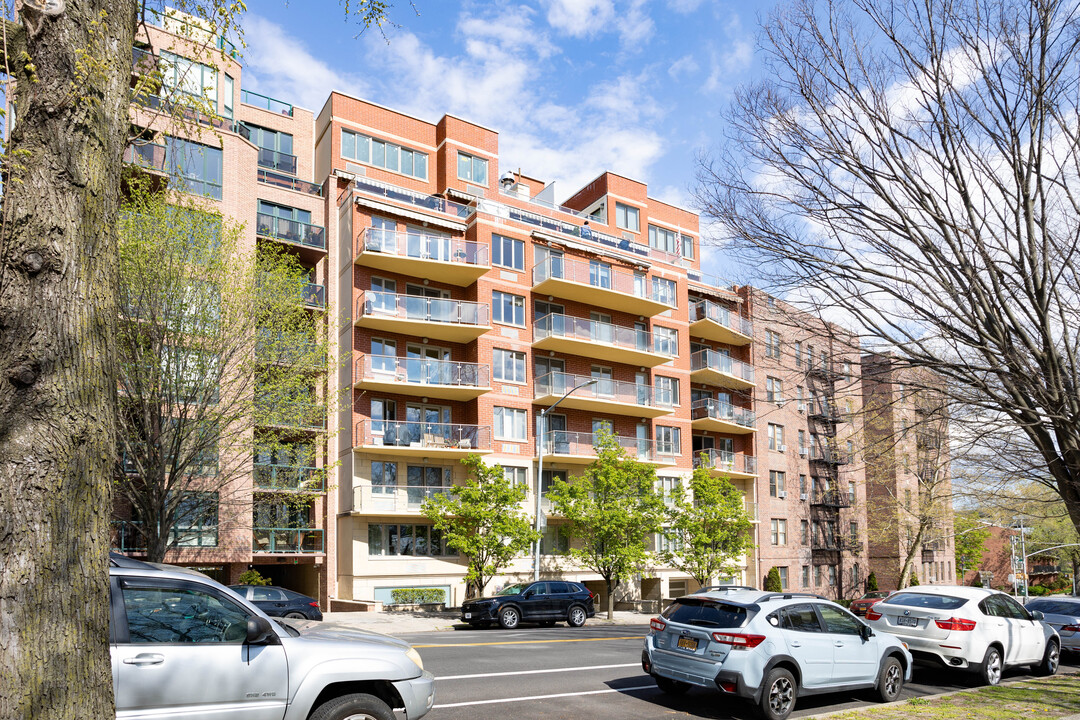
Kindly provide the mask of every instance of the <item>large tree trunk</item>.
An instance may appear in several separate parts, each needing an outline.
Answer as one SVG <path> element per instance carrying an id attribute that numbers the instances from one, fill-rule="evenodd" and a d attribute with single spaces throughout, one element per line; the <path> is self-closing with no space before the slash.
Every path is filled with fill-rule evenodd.
<path id="1" fill-rule="evenodd" d="M 127 91 L 135 17 L 135 0 L 69 0 L 57 3 L 23 0 L 23 28 L 7 24 L 6 60 L 17 85 L 14 98 L 17 116 L 6 157 L 0 263 L 0 611 L 0 717 L 39 720 L 113 717 L 108 639 L 107 557 L 111 511 L 110 482 L 115 453 L 115 382 L 112 320 L 116 317 L 116 248 L 114 227 L 118 205 L 120 168 L 127 121 Z M 46 5 L 60 9 L 48 16 L 35 8 Z"/>

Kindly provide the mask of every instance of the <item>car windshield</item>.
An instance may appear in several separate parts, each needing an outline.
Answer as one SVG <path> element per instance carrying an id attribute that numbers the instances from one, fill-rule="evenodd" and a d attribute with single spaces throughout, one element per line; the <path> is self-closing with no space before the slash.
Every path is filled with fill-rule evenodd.
<path id="1" fill-rule="evenodd" d="M 1074 616 L 1080 616 L 1080 602 L 1074 602 L 1059 600 L 1036 600 L 1028 603 L 1026 607 L 1030 610 L 1037 610 L 1044 613 Z"/>
<path id="2" fill-rule="evenodd" d="M 884 598 L 888 596 L 890 592 L 884 591 L 876 591 L 874 592 L 870 592 L 865 594 L 861 599 L 875 599 Z"/>
<path id="3" fill-rule="evenodd" d="M 506 586 L 496 594 L 501 596 L 522 594 L 521 593 L 526 586 L 523 584 L 519 583 Z"/>
<path id="4" fill-rule="evenodd" d="M 949 610 L 955 610 L 967 603 L 967 599 L 935 594 L 912 592 L 899 592 L 888 598 L 888 604 L 932 609 Z"/>
<path id="5" fill-rule="evenodd" d="M 662 612 L 662 617 L 673 622 L 704 627 L 717 628 L 733 628 L 742 626 L 747 618 L 747 610 L 743 607 L 701 598 L 681 598 L 676 600 Z"/>

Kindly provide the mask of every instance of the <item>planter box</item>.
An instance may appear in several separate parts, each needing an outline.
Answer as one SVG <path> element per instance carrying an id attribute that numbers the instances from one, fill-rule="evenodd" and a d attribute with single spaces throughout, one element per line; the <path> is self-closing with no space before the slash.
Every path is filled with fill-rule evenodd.
<path id="1" fill-rule="evenodd" d="M 384 604 L 383 609 L 387 612 L 414 612 L 437 613 L 442 613 L 446 612 L 446 603 L 403 603 L 401 604 Z"/>

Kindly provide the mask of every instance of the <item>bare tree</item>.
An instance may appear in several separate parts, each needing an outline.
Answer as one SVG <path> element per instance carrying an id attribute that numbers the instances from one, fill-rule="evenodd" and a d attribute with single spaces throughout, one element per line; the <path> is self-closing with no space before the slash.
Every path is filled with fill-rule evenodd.
<path id="1" fill-rule="evenodd" d="M 729 142 L 715 158 L 701 161 L 699 201 L 744 256 L 755 259 L 767 284 L 824 306 L 835 318 L 845 317 L 874 345 L 941 376 L 951 400 L 963 406 L 952 422 L 972 421 L 965 431 L 1018 456 L 1038 457 L 1044 477 L 1064 499 L 1074 524 L 1080 525 L 1080 321 L 1078 246 L 1080 235 L 1080 127 L 1076 123 L 1080 93 L 1080 5 L 1054 0 L 933 3 L 874 0 L 803 0 L 779 9 L 763 27 L 768 78 L 738 92 L 729 112 Z"/>

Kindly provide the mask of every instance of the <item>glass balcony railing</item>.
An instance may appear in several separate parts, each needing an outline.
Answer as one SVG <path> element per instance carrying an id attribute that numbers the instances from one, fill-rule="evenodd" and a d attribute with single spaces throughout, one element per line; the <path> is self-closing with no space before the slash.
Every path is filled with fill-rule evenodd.
<path id="1" fill-rule="evenodd" d="M 295 175 L 297 168 L 297 157 L 294 155 L 266 148 L 259 147 L 257 161 L 259 167 Z"/>
<path id="2" fill-rule="evenodd" d="M 241 89 L 240 101 L 242 103 L 270 111 L 275 113 L 289 116 L 293 116 L 293 105 L 264 95 L 247 90 Z"/>
<path id="3" fill-rule="evenodd" d="M 490 267 L 488 256 L 489 250 L 488 245 L 442 235 L 430 235 L 415 231 L 400 232 L 375 228 L 364 228 L 359 235 L 356 244 L 356 255 L 366 251 L 383 253 L 403 257 L 444 262 L 451 262 L 482 267 Z"/>
<path id="4" fill-rule="evenodd" d="M 143 528 L 144 522 L 133 520 L 113 520 L 111 524 L 111 548 L 122 553 L 145 553 L 147 545 Z M 218 526 L 211 526 L 173 527 L 169 533 L 169 546 L 174 548 L 193 547 L 218 547 Z"/>
<path id="5" fill-rule="evenodd" d="M 691 420 L 708 419 L 732 423 L 743 427 L 756 428 L 756 417 L 753 411 L 738 407 L 730 403 L 708 398 L 693 402 L 691 408 Z"/>
<path id="6" fill-rule="evenodd" d="M 311 182 L 260 167 L 257 171 L 257 181 L 266 184 L 315 196 L 322 196 L 322 186 Z"/>
<path id="7" fill-rule="evenodd" d="M 558 279 L 658 302 L 672 307 L 676 307 L 676 299 L 673 293 L 664 288 L 650 286 L 650 278 L 644 273 L 637 273 L 612 266 L 607 262 L 581 260 L 562 256 L 550 256 L 533 268 L 533 286 L 537 285 L 549 279 Z"/>
<path id="8" fill-rule="evenodd" d="M 584 457 L 596 457 L 599 438 L 598 434 L 566 431 L 551 431 L 545 434 L 542 446 L 545 455 L 562 455 Z M 655 441 L 614 435 L 614 439 L 628 457 L 645 462 L 655 462 L 660 454 Z"/>
<path id="9" fill-rule="evenodd" d="M 561 396 L 572 389 L 592 379 L 598 380 L 595 384 L 578 388 L 573 394 L 573 398 L 585 398 L 616 403 L 630 404 L 645 407 L 672 407 L 676 399 L 672 391 L 635 383 L 602 378 L 593 378 L 557 372 L 553 372 L 536 379 L 534 385 L 535 397 L 551 395 Z"/>
<path id="10" fill-rule="evenodd" d="M 308 283 L 303 290 L 305 304 L 312 307 L 322 308 L 326 308 L 326 293 L 324 285 L 313 283 Z"/>
<path id="11" fill-rule="evenodd" d="M 273 464 L 255 463 L 253 468 L 254 484 L 256 488 L 266 490 L 278 490 L 316 492 L 322 492 L 325 488 L 325 472 L 322 468 Z"/>
<path id="12" fill-rule="evenodd" d="M 555 337 L 616 346 L 630 350 L 653 353 L 674 357 L 677 353 L 677 346 L 666 336 L 661 336 L 645 331 L 587 319 L 553 313 L 536 320 L 534 327 L 534 342 L 550 337 Z"/>
<path id="13" fill-rule="evenodd" d="M 293 554 L 320 553 L 324 551 L 324 530 L 314 528 L 270 528 L 254 527 L 252 531 L 252 553 L 289 553 Z"/>
<path id="14" fill-rule="evenodd" d="M 703 466 L 722 472 L 729 472 L 756 475 L 757 471 L 756 457 L 732 452 L 713 449 L 696 452 L 694 460 L 694 468 Z"/>
<path id="15" fill-rule="evenodd" d="M 483 327 L 489 324 L 489 304 L 375 291 L 365 291 L 358 298 L 356 312 L 357 317 L 372 316 L 393 317 L 403 320 L 432 322 Z"/>
<path id="16" fill-rule="evenodd" d="M 691 371 L 707 370 L 733 376 L 749 383 L 754 383 L 754 370 L 753 366 L 716 351 L 705 349 L 691 354 Z"/>
<path id="17" fill-rule="evenodd" d="M 358 382 L 363 380 L 400 382 L 422 386 L 447 386 L 481 388 L 490 387 L 490 365 L 484 364 L 379 355 L 362 355 L 356 360 L 354 381 Z"/>
<path id="18" fill-rule="evenodd" d="M 468 217 L 475 211 L 472 207 L 453 202 L 445 199 L 409 190 L 401 187 L 362 176 L 358 176 L 355 180 L 355 186 L 357 190 L 365 194 L 377 196 L 418 207 L 427 210 L 431 210 L 463 219 Z"/>
<path id="19" fill-rule="evenodd" d="M 740 316 L 729 308 L 709 300 L 703 300 L 691 305 L 690 322 L 706 319 L 740 334 L 750 337 L 753 335 L 753 325 L 751 321 Z"/>
<path id="20" fill-rule="evenodd" d="M 325 229 L 321 226 L 295 220 L 287 219 L 263 213 L 257 213 L 256 224 L 257 235 L 276 239 L 325 251 L 326 247 Z"/>
<path id="21" fill-rule="evenodd" d="M 356 424 L 356 445 L 367 446 L 388 446 L 405 448 L 436 449 L 491 450 L 491 427 L 468 424 L 382 421 L 366 420 Z"/>

